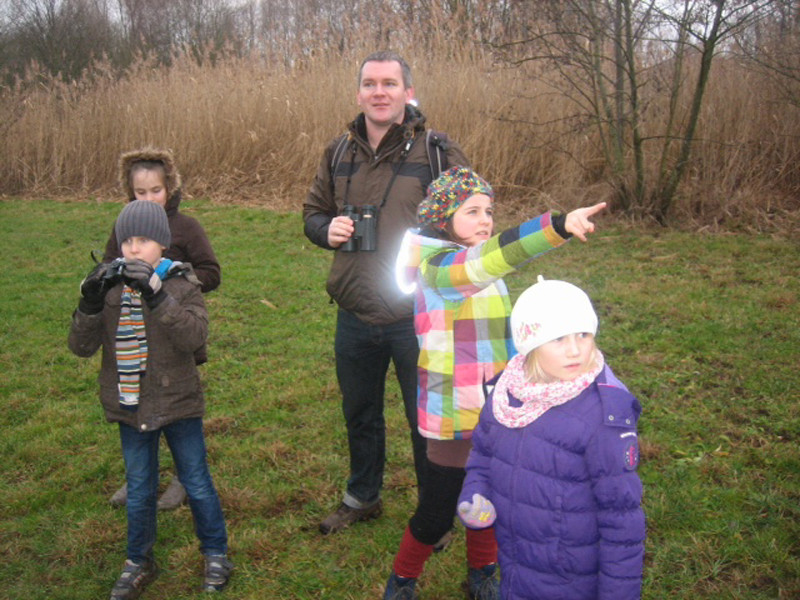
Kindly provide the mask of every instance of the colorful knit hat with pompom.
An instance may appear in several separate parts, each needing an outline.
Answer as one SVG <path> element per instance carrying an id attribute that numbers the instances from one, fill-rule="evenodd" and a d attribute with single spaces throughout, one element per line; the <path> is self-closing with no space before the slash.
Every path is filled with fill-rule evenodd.
<path id="1" fill-rule="evenodd" d="M 489 183 L 476 173 L 467 167 L 456 166 L 446 170 L 428 186 L 426 198 L 420 203 L 417 213 L 418 223 L 422 226 L 429 225 L 440 230 L 444 230 L 455 212 L 470 197 L 477 194 L 484 194 L 493 200 L 494 193 Z"/>

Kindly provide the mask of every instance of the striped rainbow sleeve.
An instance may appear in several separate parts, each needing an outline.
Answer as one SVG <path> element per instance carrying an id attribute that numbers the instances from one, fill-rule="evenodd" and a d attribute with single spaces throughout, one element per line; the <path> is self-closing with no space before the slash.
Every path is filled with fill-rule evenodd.
<path id="1" fill-rule="evenodd" d="M 561 245 L 567 241 L 556 232 L 552 224 L 551 213 L 547 212 L 543 215 L 497 234 L 482 244 L 469 248 L 459 250 L 449 249 L 434 255 L 420 265 L 420 271 L 427 284 L 449 301 L 458 301 L 479 291 L 537 256 Z"/>

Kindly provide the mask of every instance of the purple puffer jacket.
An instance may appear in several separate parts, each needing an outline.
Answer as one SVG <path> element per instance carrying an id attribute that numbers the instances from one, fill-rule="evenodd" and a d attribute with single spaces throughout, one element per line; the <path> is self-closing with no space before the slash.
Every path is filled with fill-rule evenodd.
<path id="1" fill-rule="evenodd" d="M 644 552 L 645 518 L 641 507 L 642 485 L 636 471 L 638 456 L 636 425 L 641 406 L 606 366 L 592 384 L 577 397 L 548 411 L 525 427 L 514 429 L 499 424 L 492 413 L 493 397 L 488 398 L 475 433 L 460 501 L 471 501 L 475 492 L 491 500 L 497 511 L 496 529 L 501 573 L 501 595 L 504 600 L 632 600 L 640 598 Z M 510 395 L 511 406 L 520 404 Z"/>

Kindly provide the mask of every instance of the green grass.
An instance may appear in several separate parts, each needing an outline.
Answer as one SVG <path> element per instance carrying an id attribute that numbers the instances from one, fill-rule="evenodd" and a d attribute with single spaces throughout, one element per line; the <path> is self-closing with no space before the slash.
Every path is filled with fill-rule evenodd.
<path id="1" fill-rule="evenodd" d="M 515 297 L 539 275 L 570 280 L 588 290 L 600 315 L 598 342 L 617 374 L 642 401 L 642 464 L 648 531 L 644 599 L 791 599 L 800 597 L 800 349 L 800 251 L 795 242 L 756 236 L 637 231 L 601 222 L 600 231 L 585 245 L 576 241 L 541 258 L 507 280 Z M 203 223 L 223 264 L 223 286 L 206 297 L 211 317 L 210 362 L 201 369 L 207 392 L 207 435 L 211 467 L 226 510 L 235 575 L 225 598 L 378 599 L 415 498 L 409 445 L 396 383 L 388 387 L 389 458 L 383 518 L 330 537 L 319 536 L 315 525 L 337 504 L 347 472 L 346 441 L 334 371 L 332 341 L 335 312 L 323 290 L 330 256 L 304 240 L 300 216 L 192 200 L 184 209 Z M 90 599 L 106 597 L 124 559 L 125 515 L 106 501 L 122 481 L 123 470 L 116 427 L 105 422 L 97 400 L 97 357 L 85 361 L 68 353 L 66 338 L 81 279 L 90 267 L 89 250 L 102 248 L 120 206 L 112 203 L 0 200 L 0 432 L 0 599 Z M 143 596 L 149 599 L 196 598 L 202 566 L 187 507 L 159 516 L 158 559 L 165 571 Z M 430 559 L 422 583 L 425 599 L 461 598 L 459 584 L 464 572 L 464 537 L 461 529 L 451 549 Z M 170 459 L 161 460 L 166 478 Z"/>

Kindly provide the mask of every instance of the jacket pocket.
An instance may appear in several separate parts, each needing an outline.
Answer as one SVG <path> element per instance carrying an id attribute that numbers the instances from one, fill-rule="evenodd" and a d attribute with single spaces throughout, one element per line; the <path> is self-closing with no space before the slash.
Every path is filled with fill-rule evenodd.
<path id="1" fill-rule="evenodd" d="M 154 412 L 161 421 L 167 423 L 175 420 L 192 416 L 200 416 L 203 412 L 203 396 L 200 378 L 196 372 L 183 376 L 173 373 L 163 372 L 154 375 L 154 380 L 150 381 L 151 391 L 158 407 Z"/>

